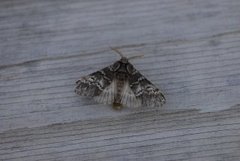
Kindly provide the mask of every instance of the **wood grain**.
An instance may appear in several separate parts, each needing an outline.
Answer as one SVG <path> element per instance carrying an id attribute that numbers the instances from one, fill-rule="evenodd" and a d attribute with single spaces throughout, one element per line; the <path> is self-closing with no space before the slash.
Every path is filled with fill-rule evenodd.
<path id="1" fill-rule="evenodd" d="M 240 1 L 236 0 L 151 0 L 147 1 L 141 0 L 104 0 L 100 1 L 92 0 L 47 1 L 27 0 L 1 0 L 0 6 L 0 160 L 8 161 L 59 160 L 69 161 L 78 160 L 112 160 L 116 161 L 131 160 L 178 160 L 204 160 L 211 161 L 240 160 L 240 117 L 240 42 L 240 9 Z M 121 111 L 115 111 L 109 106 L 98 104 L 89 99 L 77 96 L 73 91 L 76 79 L 109 65 L 120 58 L 108 46 L 117 47 L 128 57 L 144 53 L 144 58 L 132 60 L 132 64 L 144 75 L 161 89 L 166 96 L 167 104 L 162 108 L 126 108 Z"/>
<path id="2" fill-rule="evenodd" d="M 0 144 L 4 145 L 0 150 L 0 158 L 3 160 L 50 160 L 106 160 L 160 160 L 197 160 L 238 160 L 240 156 L 239 152 L 240 136 L 240 122 L 239 117 L 240 109 L 239 106 L 225 111 L 217 112 L 200 113 L 195 110 L 191 110 L 183 112 L 174 112 L 162 114 L 160 111 L 141 112 L 127 115 L 116 118 L 108 118 L 97 120 L 81 121 L 64 124 L 60 124 L 30 129 L 26 128 L 14 130 L 0 134 L 1 139 Z"/>
<path id="3" fill-rule="evenodd" d="M 162 42 L 181 40 L 190 40 L 196 38 L 202 38 L 225 33 L 239 31 L 240 22 L 239 19 L 240 14 L 239 9 L 240 4 L 238 0 L 180 0 L 130 0 L 101 0 L 91 0 L 91 2 L 84 0 L 71 0 L 66 2 L 65 0 L 52 1 L 44 0 L 39 1 L 35 0 L 21 0 L 21 3 L 17 0 L 2 0 L 0 4 L 1 11 L 0 12 L 1 17 L 0 32 L 1 37 L 0 41 L 1 53 L 1 65 L 6 65 L 24 62 L 30 60 L 43 59 L 47 57 L 56 57 L 64 55 L 73 55 L 82 52 L 86 52 L 104 50 L 110 46 L 121 46 L 135 44 Z"/>

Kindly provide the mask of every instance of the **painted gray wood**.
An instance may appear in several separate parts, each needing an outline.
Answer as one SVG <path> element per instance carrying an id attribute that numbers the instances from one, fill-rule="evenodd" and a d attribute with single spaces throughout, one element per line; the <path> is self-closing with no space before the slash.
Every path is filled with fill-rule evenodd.
<path id="1" fill-rule="evenodd" d="M 2 0 L 0 4 L 0 160 L 50 160 L 144 160 L 240 160 L 239 152 L 240 148 L 240 113 L 239 109 L 240 99 L 240 20 L 240 1 L 236 0 L 187 0 L 151 0 L 147 1 L 107 0 L 98 1 L 94 0 L 44 1 L 30 0 L 12 1 Z M 145 54 L 144 58 L 136 59 L 131 61 L 139 71 L 160 88 L 166 96 L 167 104 L 161 108 L 126 108 L 121 111 L 115 111 L 110 106 L 98 104 L 87 98 L 79 97 L 73 92 L 75 81 L 81 77 L 104 67 L 119 59 L 119 56 L 109 49 L 109 46 L 117 47 L 127 56 Z"/>

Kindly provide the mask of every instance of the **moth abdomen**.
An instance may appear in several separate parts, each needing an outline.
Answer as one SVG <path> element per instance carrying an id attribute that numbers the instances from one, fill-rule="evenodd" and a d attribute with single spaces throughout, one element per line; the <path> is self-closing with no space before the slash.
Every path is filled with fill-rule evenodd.
<path id="1" fill-rule="evenodd" d="M 122 72 L 119 72 L 119 73 L 115 75 L 116 89 L 116 91 L 114 97 L 114 102 L 112 103 L 117 104 L 121 104 L 122 100 L 122 97 L 124 93 L 123 92 L 124 87 L 127 80 L 127 76 L 126 73 Z"/>

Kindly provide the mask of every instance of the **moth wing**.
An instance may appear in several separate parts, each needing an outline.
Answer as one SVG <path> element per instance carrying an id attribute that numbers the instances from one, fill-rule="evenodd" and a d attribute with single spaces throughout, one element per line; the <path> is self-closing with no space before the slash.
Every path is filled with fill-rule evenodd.
<path id="1" fill-rule="evenodd" d="M 121 103 L 126 106 L 131 107 L 137 107 L 141 106 L 141 100 L 136 98 L 135 94 L 134 93 L 130 87 L 129 84 L 129 82 L 126 82 L 124 85 L 123 91 L 122 92 L 122 96 Z"/>
<path id="2" fill-rule="evenodd" d="M 129 78 L 129 84 L 131 89 L 135 95 L 136 98 L 140 100 L 141 104 L 144 106 L 154 107 L 161 106 L 167 101 L 161 91 L 148 80 L 139 72 L 136 69 L 135 71 Z"/>
<path id="3" fill-rule="evenodd" d="M 113 80 L 110 85 L 105 88 L 100 94 L 94 97 L 94 100 L 97 102 L 105 104 L 112 104 L 114 101 L 114 97 L 116 90 L 116 80 Z"/>
<path id="4" fill-rule="evenodd" d="M 101 70 L 95 72 L 87 76 L 81 78 L 76 82 L 77 86 L 76 85 L 75 91 L 76 93 L 83 96 L 87 96 L 94 97 L 99 95 L 112 83 L 113 79 L 113 71 L 111 70 L 111 66 L 107 67 L 106 67 Z"/>

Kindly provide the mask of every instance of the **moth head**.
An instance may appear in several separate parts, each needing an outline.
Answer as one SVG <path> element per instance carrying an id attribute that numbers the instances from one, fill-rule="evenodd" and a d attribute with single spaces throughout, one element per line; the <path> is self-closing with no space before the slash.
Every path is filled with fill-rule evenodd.
<path id="1" fill-rule="evenodd" d="M 128 63 L 128 59 L 126 57 L 122 57 L 120 60 L 121 63 L 126 64 Z"/>
<path id="2" fill-rule="evenodd" d="M 125 65 L 127 72 L 131 74 L 131 73 L 135 72 L 135 68 L 133 67 L 131 63 L 129 63 L 129 60 L 132 59 L 140 57 L 144 56 L 143 55 L 133 56 L 129 58 L 125 57 L 119 50 L 115 48 L 110 48 L 121 56 L 121 59 L 113 64 L 112 69 L 115 71 L 117 71 L 119 68 L 120 70 L 121 64 L 125 64 L 126 66 Z"/>

